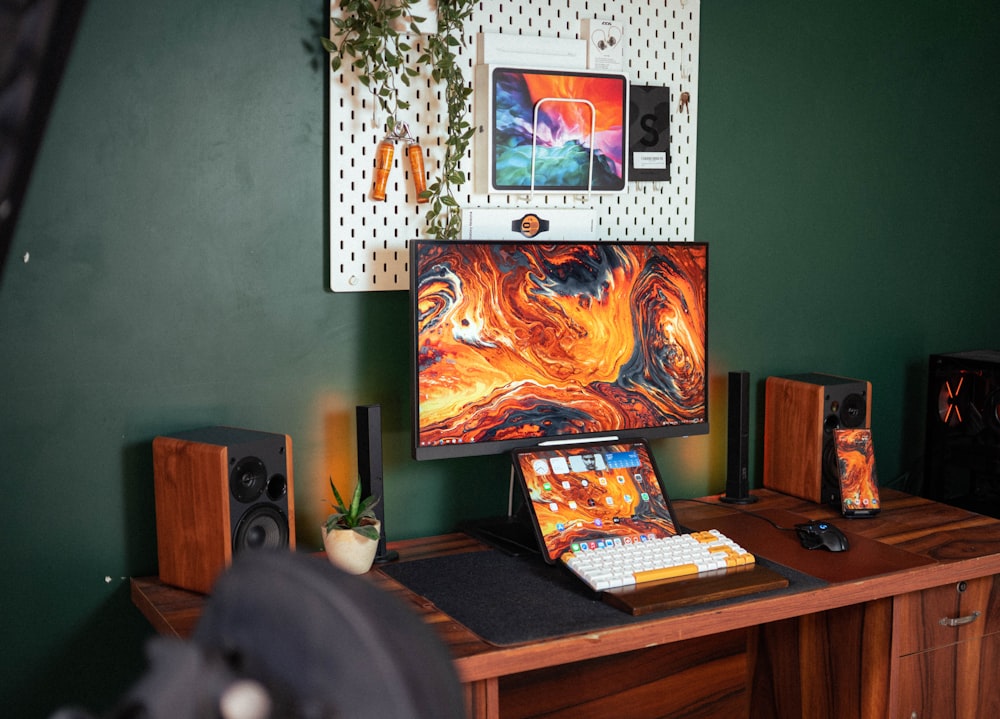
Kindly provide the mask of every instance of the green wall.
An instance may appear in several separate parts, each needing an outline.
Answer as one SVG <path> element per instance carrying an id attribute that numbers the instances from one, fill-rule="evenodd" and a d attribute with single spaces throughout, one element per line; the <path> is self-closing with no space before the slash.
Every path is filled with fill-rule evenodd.
<path id="1" fill-rule="evenodd" d="M 327 14 L 324 2 L 90 0 L 33 175 L 0 290 L 0 453 L 6 513 L 1 526 L 5 587 L 0 604 L 0 704 L 10 716 L 43 716 L 66 702 L 104 710 L 144 669 L 141 647 L 151 631 L 129 602 L 127 577 L 156 573 L 150 442 L 157 434 L 224 422 L 293 436 L 299 545 L 315 549 L 327 475 L 347 483 L 355 475 L 352 415 L 356 404 L 382 403 L 385 431 L 387 523 L 391 539 L 447 530 L 457 518 L 501 512 L 506 470 L 496 459 L 417 463 L 408 460 L 407 306 L 404 292 L 337 295 L 326 292 L 326 230 L 339 208 L 326 206 L 324 71 L 306 46 Z M 720 491 L 724 480 L 725 372 L 745 368 L 755 380 L 755 471 L 759 465 L 760 383 L 769 374 L 822 370 L 873 382 L 875 443 L 882 481 L 900 486 L 921 457 L 926 356 L 933 352 L 1000 346 L 997 321 L 1000 212 L 996 168 L 1000 166 L 1000 87 L 996 82 L 1000 17 L 992 0 L 893 3 L 706 0 L 702 7 L 700 83 L 693 102 L 699 118 L 696 238 L 712 243 L 711 307 L 712 435 L 656 446 L 676 497 Z M 486 486 L 464 480 L 494 475 Z"/>

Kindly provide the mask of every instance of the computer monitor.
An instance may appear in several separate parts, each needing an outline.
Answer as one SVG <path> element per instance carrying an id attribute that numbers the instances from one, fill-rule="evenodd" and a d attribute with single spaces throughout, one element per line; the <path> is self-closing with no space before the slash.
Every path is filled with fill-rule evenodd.
<path id="1" fill-rule="evenodd" d="M 413 456 L 419 460 L 504 453 L 523 446 L 594 440 L 684 436 L 708 433 L 707 289 L 708 285 L 708 246 L 703 243 L 608 241 L 563 242 L 517 241 L 446 241 L 419 239 L 411 242 L 412 386 Z"/>

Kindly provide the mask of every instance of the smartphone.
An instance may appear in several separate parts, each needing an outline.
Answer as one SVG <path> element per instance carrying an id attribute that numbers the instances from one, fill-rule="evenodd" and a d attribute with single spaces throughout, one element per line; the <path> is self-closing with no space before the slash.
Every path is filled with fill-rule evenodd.
<path id="1" fill-rule="evenodd" d="M 841 513 L 846 517 L 869 517 L 877 515 L 880 510 L 880 504 L 872 438 L 870 429 L 834 429 L 834 441 L 839 481 Z"/>

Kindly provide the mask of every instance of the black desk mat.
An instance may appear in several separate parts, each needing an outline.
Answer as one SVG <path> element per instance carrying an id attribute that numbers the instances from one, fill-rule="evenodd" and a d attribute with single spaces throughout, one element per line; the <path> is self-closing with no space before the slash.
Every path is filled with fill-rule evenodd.
<path id="1" fill-rule="evenodd" d="M 379 570 L 426 599 L 488 643 L 505 646 L 620 626 L 661 616 L 670 616 L 736 602 L 747 601 L 748 597 L 723 600 L 636 617 L 608 605 L 562 567 L 547 565 L 538 556 L 514 557 L 495 550 L 489 550 L 443 556 L 379 566 Z M 754 594 L 749 599 L 803 591 L 824 586 L 826 582 L 758 557 L 758 562 L 788 579 L 788 587 Z"/>

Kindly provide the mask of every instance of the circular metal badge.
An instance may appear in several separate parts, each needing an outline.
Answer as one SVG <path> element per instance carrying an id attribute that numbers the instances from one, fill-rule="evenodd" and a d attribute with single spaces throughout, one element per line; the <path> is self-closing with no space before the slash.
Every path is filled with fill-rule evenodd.
<path id="1" fill-rule="evenodd" d="M 528 213 L 518 220 L 513 221 L 511 227 L 512 231 L 518 232 L 528 239 L 532 238 L 542 232 L 548 231 L 549 227 L 549 221 L 539 218 L 537 215 Z"/>

